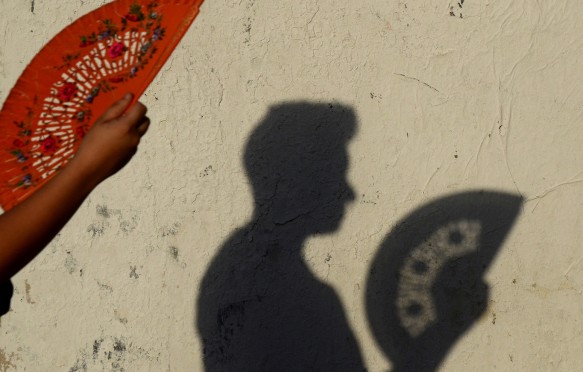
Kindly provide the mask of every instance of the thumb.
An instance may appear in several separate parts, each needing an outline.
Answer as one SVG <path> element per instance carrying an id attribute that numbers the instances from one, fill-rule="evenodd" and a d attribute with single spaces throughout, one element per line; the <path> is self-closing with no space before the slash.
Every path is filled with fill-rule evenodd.
<path id="1" fill-rule="evenodd" d="M 128 93 L 123 96 L 120 100 L 116 101 L 113 105 L 109 107 L 105 113 L 101 116 L 100 121 L 104 122 L 112 120 L 117 118 L 123 114 L 130 104 L 134 94 Z"/>

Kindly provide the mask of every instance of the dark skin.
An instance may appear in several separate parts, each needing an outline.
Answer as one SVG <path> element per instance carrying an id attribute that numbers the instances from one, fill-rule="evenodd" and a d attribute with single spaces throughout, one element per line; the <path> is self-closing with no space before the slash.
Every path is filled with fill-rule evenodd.
<path id="1" fill-rule="evenodd" d="M 150 121 L 146 116 L 147 108 L 139 102 L 128 109 L 134 96 L 128 94 L 123 98 L 112 105 L 95 124 L 84 139 L 76 155 L 63 170 L 27 199 L 0 217 L 0 279 L 0 283 L 7 281 L 40 253 L 69 220 L 92 190 L 103 181 L 123 168 L 135 154 L 141 138 L 148 129 Z"/>

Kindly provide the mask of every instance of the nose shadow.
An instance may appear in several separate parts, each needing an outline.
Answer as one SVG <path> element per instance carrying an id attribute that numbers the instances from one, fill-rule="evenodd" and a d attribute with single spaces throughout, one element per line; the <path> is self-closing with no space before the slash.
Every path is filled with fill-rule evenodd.
<path id="1" fill-rule="evenodd" d="M 522 203 L 522 198 L 516 195 L 494 192 L 467 192 L 438 199 L 416 210 L 400 221 L 381 244 L 371 266 L 367 283 L 366 306 L 369 324 L 378 344 L 393 364 L 393 371 L 435 371 L 454 344 L 486 310 L 489 297 L 489 287 L 484 281 L 484 275 L 514 223 Z"/>
<path id="2" fill-rule="evenodd" d="M 198 297 L 196 326 L 204 347 L 203 354 L 206 371 L 360 371 L 364 369 L 360 353 L 338 297 L 332 288 L 314 277 L 302 255 L 305 240 L 316 234 L 333 232 L 339 228 L 346 205 L 355 196 L 346 179 L 348 164 L 347 144 L 357 130 L 356 117 L 352 109 L 347 106 L 298 102 L 281 104 L 271 108 L 250 136 L 244 152 L 244 165 L 251 183 L 254 200 L 253 216 L 249 222 L 232 233 L 218 250 L 202 280 Z"/>

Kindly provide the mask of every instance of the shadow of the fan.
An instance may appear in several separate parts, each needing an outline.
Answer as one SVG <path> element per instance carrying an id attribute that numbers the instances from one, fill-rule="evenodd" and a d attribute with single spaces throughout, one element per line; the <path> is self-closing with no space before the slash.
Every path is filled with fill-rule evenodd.
<path id="1" fill-rule="evenodd" d="M 394 371 L 433 371 L 437 369 L 453 345 L 485 311 L 489 297 L 489 287 L 484 281 L 484 275 L 500 248 L 518 214 L 523 199 L 519 196 L 495 192 L 467 192 L 438 199 L 418 209 L 399 222 L 382 243 L 372 263 L 367 284 L 366 305 L 369 324 L 378 343 L 392 363 Z"/>

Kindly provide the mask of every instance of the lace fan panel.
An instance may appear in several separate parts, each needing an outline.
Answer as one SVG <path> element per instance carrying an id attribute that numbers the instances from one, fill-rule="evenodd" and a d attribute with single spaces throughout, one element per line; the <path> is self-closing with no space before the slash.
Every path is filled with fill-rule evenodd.
<path id="1" fill-rule="evenodd" d="M 21 171 L 14 175 L 9 181 L 13 188 L 27 187 L 35 186 L 59 170 L 70 160 L 79 144 L 93 123 L 92 106 L 101 94 L 117 89 L 123 83 L 139 75 L 157 51 L 156 44 L 164 38 L 163 15 L 157 11 L 158 4 L 154 1 L 144 6 L 135 3 L 129 7 L 128 13 L 117 22 L 109 19 L 97 20 L 98 29 L 87 35 L 80 35 L 79 52 L 63 56 L 63 63 L 59 66 L 55 66 L 60 75 L 45 97 L 34 96 L 32 106 L 27 108 L 28 114 L 25 120 L 13 122 L 17 127 L 16 135 L 9 150 Z"/>

